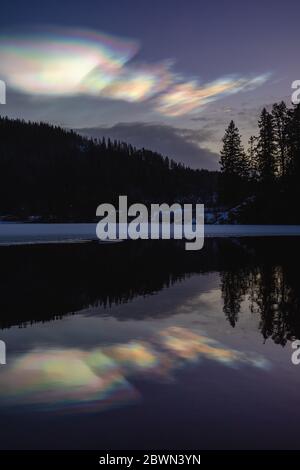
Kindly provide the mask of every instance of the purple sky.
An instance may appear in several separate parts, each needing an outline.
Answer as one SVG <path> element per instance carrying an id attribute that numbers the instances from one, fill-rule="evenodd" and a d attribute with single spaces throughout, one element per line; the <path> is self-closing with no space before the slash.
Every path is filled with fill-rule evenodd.
<path id="1" fill-rule="evenodd" d="M 297 47 L 299 32 L 300 3 L 295 1 L 260 1 L 244 2 L 238 1 L 162 0 L 118 0 L 52 1 L 48 3 L 30 0 L 25 2 L 12 0 L 1 4 L 0 27 L 0 78 L 7 83 L 7 104 L 0 106 L 0 113 L 7 116 L 41 120 L 83 130 L 90 135 L 108 135 L 159 151 L 195 167 L 217 168 L 221 137 L 228 122 L 234 118 L 246 140 L 256 130 L 256 119 L 261 107 L 282 99 L 290 101 L 291 83 L 300 77 Z M 90 81 L 88 92 L 78 93 L 68 89 L 69 81 L 65 80 L 63 89 L 54 86 L 55 93 L 41 93 L 35 78 L 24 74 L 32 64 L 32 46 L 14 47 L 12 60 L 10 45 L 18 35 L 25 40 L 38 27 L 47 31 L 50 26 L 60 28 L 57 56 L 62 55 L 63 43 L 74 28 L 117 36 L 115 48 L 119 54 L 127 40 L 136 45 L 136 51 L 130 46 L 131 56 L 118 74 L 101 93 L 91 92 Z M 154 73 L 155 85 L 145 93 L 143 80 L 137 84 L 130 82 L 131 95 L 126 87 L 128 77 L 134 81 L 136 71 L 150 71 Z M 215 93 L 215 84 L 227 79 L 235 94 Z M 207 101 L 202 98 L 203 89 L 211 95 Z M 87 54 L 89 46 L 82 50 L 77 48 L 81 54 Z M 183 92 L 183 103 L 178 104 Z M 22 59 L 28 53 L 25 65 Z"/>

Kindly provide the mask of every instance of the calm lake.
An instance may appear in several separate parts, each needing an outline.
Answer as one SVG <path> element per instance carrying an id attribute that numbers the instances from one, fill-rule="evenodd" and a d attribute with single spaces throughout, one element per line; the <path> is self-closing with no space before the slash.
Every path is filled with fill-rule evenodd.
<path id="1" fill-rule="evenodd" d="M 300 421 L 299 391 L 300 387 L 300 367 L 292 363 L 292 341 L 300 337 L 300 291 L 299 270 L 300 262 L 299 237 L 258 237 L 216 238 L 212 237 L 205 239 L 204 248 L 198 252 L 188 252 L 181 241 L 143 241 L 103 244 L 96 242 L 1 246 L 0 295 L 0 339 L 6 343 L 6 365 L 0 365 L 0 448 L 5 449 L 238 449 L 299 449 L 298 425 Z"/>

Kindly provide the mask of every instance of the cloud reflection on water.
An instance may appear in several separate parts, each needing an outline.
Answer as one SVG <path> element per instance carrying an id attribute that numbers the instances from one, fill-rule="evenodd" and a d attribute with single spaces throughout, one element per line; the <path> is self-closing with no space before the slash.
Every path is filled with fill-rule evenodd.
<path id="1" fill-rule="evenodd" d="M 228 348 L 210 338 L 190 329 L 175 326 L 166 328 L 147 341 L 134 340 L 127 343 L 101 347 L 88 351 L 76 349 L 57 349 L 33 350 L 16 359 L 11 365 L 1 371 L 0 382 L 0 398 L 5 405 L 31 405 L 39 410 L 80 411 L 97 411 L 138 401 L 142 397 L 136 386 L 131 382 L 131 378 L 145 378 L 170 380 L 176 370 L 205 358 L 227 366 L 236 367 L 246 365 L 264 369 L 269 368 L 269 362 L 262 357 Z"/>

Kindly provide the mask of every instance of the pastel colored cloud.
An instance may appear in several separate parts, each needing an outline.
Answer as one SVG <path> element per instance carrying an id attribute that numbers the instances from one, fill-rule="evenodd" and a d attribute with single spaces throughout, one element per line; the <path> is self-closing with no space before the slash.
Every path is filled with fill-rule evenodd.
<path id="1" fill-rule="evenodd" d="M 77 349 L 57 349 L 35 350 L 23 355 L 5 368 L 0 378 L 0 399 L 6 406 L 25 405 L 46 411 L 56 409 L 67 411 L 99 411 L 114 406 L 120 406 L 140 400 L 140 395 L 131 381 L 131 377 L 144 375 L 155 380 L 170 379 L 176 370 L 188 364 L 197 362 L 203 358 L 218 362 L 226 366 L 247 365 L 263 369 L 269 368 L 269 364 L 264 358 L 250 353 L 246 354 L 221 345 L 216 341 L 196 331 L 176 326 L 167 328 L 145 341 L 131 341 L 127 343 L 100 347 L 87 352 Z"/>
<path id="2" fill-rule="evenodd" d="M 143 101 L 150 98 L 167 89 L 173 83 L 173 76 L 167 64 L 154 64 L 156 65 L 128 66 L 123 68 L 123 72 L 104 89 L 102 94 L 110 98 L 123 100 L 131 102 L 138 101 Z"/>
<path id="3" fill-rule="evenodd" d="M 236 93 L 243 90 L 252 89 L 262 84 L 267 81 L 269 74 L 259 76 L 250 79 L 244 78 L 231 78 L 221 79 L 207 84 L 201 85 L 196 81 L 192 81 L 184 83 L 180 83 L 173 86 L 161 96 L 157 99 L 157 110 L 161 113 L 168 116 L 177 116 L 197 111 L 204 105 L 221 97 L 229 94 Z"/>
<path id="4" fill-rule="evenodd" d="M 244 77 L 219 79 L 211 83 L 201 84 L 196 80 L 191 80 L 173 71 L 170 61 L 154 64 L 138 64 L 132 61 L 139 49 L 139 45 L 136 41 L 119 38 L 96 32 L 77 29 L 52 29 L 39 33 L 0 36 L 0 76 L 14 89 L 33 95 L 59 96 L 83 94 L 130 102 L 155 101 L 155 110 L 164 115 L 172 117 L 194 112 L 210 101 L 217 99 L 227 94 L 259 86 L 267 80 L 267 74 L 250 78 Z"/>
<path id="5" fill-rule="evenodd" d="M 0 74 L 8 84 L 18 90 L 33 94 L 57 95 L 74 94 L 85 90 L 84 81 L 92 74 L 93 70 L 97 69 L 97 79 L 96 84 L 98 92 L 110 83 L 120 72 L 124 64 L 135 54 L 138 49 L 137 43 L 99 33 L 77 29 L 51 29 L 42 33 L 27 34 L 12 36 L 1 36 L 0 41 Z"/>
<path id="6" fill-rule="evenodd" d="M 36 350 L 29 353 L 16 360 L 11 368 L 1 376 L 1 390 L 0 395 L 7 405 L 13 404 L 33 405 L 44 410 L 56 408 L 61 408 L 65 410 L 80 411 L 101 410 L 116 403 L 128 402 L 136 399 L 138 394 L 123 376 L 116 363 L 98 350 L 97 355 L 97 368 L 100 373 L 96 373 L 88 360 L 89 354 L 81 350 L 69 349 L 60 350 L 50 349 L 44 351 Z M 89 359 L 93 362 L 93 357 Z"/>

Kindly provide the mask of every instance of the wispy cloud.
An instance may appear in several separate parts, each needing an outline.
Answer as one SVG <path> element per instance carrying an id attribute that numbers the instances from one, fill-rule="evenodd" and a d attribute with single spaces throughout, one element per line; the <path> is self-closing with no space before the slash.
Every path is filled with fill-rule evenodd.
<path id="1" fill-rule="evenodd" d="M 159 381 L 174 381 L 176 371 L 184 367 L 199 366 L 201 360 L 209 360 L 225 367 L 252 367 L 267 371 L 271 365 L 264 357 L 251 353 L 246 354 L 223 345 L 199 331 L 176 326 L 172 326 L 157 332 L 155 336 L 142 341 L 137 340 L 121 344 L 100 346 L 89 351 L 77 349 L 55 349 L 33 350 L 16 358 L 0 377 L 0 396 L 6 406 L 32 406 L 35 410 L 78 412 L 102 411 L 114 406 L 122 406 L 136 402 L 141 396 L 135 385 L 135 379 L 141 377 Z"/>
<path id="2" fill-rule="evenodd" d="M 110 98 L 123 100 L 131 102 L 146 100 L 162 92 L 172 85 L 173 80 L 173 76 L 169 68 L 168 64 L 162 63 L 164 64 L 143 65 L 137 66 L 132 65 L 127 67 L 123 67 L 123 71 L 103 90 L 102 95 Z"/>
<path id="3" fill-rule="evenodd" d="M 268 74 L 249 77 L 233 77 L 221 78 L 209 83 L 202 84 L 196 79 L 192 79 L 176 72 L 170 61 L 153 64 L 137 64 L 133 60 L 139 49 L 138 41 L 118 38 L 97 32 L 75 29 L 52 29 L 41 32 L 2 36 L 0 42 L 0 76 L 13 89 L 33 95 L 60 96 L 81 94 L 131 102 L 139 102 L 148 101 L 158 113 L 171 117 L 179 116 L 197 111 L 204 105 L 225 95 L 255 88 L 268 80 Z"/>
<path id="4" fill-rule="evenodd" d="M 94 32 L 75 29 L 51 29 L 41 32 L 36 31 L 31 34 L 6 35 L 1 37 L 0 46 L 0 72 L 4 79 L 15 89 L 32 94 L 51 95 L 57 95 L 74 94 L 83 91 L 90 92 L 94 85 L 99 92 L 113 81 L 122 71 L 124 64 L 138 51 L 138 43 Z M 90 77 L 93 70 L 98 70 L 97 80 L 92 81 Z"/>
<path id="5" fill-rule="evenodd" d="M 198 111 L 200 107 L 223 96 L 245 90 L 253 89 L 262 84 L 268 79 L 268 73 L 254 78 L 240 78 L 230 77 L 217 80 L 211 83 L 201 85 L 196 81 L 192 81 L 184 83 L 176 84 L 163 94 L 158 100 L 158 111 L 168 116 L 178 116 L 193 112 Z"/>

